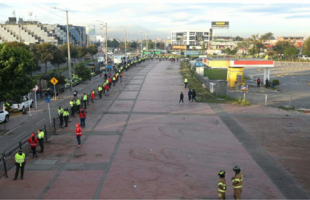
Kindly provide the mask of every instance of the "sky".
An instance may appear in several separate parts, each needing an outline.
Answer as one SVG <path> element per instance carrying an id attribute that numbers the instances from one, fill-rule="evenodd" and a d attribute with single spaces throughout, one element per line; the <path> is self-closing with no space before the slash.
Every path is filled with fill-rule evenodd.
<path id="1" fill-rule="evenodd" d="M 232 0 L 228 1 L 222 0 L 186 0 L 164 0 L 145 1 L 137 0 L 125 0 L 104 1 L 92 0 L 82 1 L 78 0 L 54 1 L 35 0 L 21 1 L 16 0 L 6 1 L 0 0 L 0 23 L 4 23 L 8 18 L 13 16 L 13 10 L 17 18 L 37 20 L 42 23 L 55 24 L 66 24 L 66 15 L 64 11 L 51 8 L 56 7 L 64 10 L 68 10 L 70 24 L 84 26 L 95 25 L 96 31 L 96 35 L 102 35 L 102 21 L 108 25 L 108 38 L 118 38 L 123 39 L 126 27 L 128 40 L 135 40 L 144 37 L 147 31 L 149 39 L 154 39 L 158 38 L 165 39 L 170 36 L 172 30 L 204 30 L 209 31 L 212 21 L 229 21 L 229 29 L 218 29 L 214 30 L 215 35 L 249 37 L 253 34 L 271 32 L 276 36 L 310 36 L 310 0 L 296 0 L 292 1 L 284 0 L 280 1 L 274 0 L 262 0 L 258 1 L 248 0 Z"/>

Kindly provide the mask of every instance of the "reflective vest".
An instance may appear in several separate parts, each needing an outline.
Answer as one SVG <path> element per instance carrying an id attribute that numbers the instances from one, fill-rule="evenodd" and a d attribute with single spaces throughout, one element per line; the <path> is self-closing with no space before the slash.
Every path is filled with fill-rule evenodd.
<path id="1" fill-rule="evenodd" d="M 114 76 L 113 76 L 112 80 L 113 79 L 114 82 L 116 80 Z"/>
<path id="2" fill-rule="evenodd" d="M 58 114 L 59 116 L 63 114 L 64 110 L 65 109 L 61 108 L 59 109 L 58 110 Z"/>
<path id="3" fill-rule="evenodd" d="M 38 139 L 44 139 L 44 132 L 42 130 L 38 135 Z"/>
<path id="4" fill-rule="evenodd" d="M 186 77 L 184 81 L 186 84 L 188 81 Z"/>
<path id="5" fill-rule="evenodd" d="M 83 101 L 86 101 L 87 100 L 87 96 L 86 93 L 83 97 Z"/>
<path id="6" fill-rule="evenodd" d="M 100 85 L 98 88 L 98 91 L 102 91 L 102 87 Z"/>
<path id="7" fill-rule="evenodd" d="M 232 180 L 232 184 L 235 189 L 242 188 L 243 176 L 241 172 L 237 174 L 236 174 L 234 178 Z"/>
<path id="8" fill-rule="evenodd" d="M 69 111 L 64 111 L 63 116 L 66 117 L 64 116 L 69 116 Z"/>
<path id="9" fill-rule="evenodd" d="M 109 80 L 105 80 L 107 81 L 104 83 L 108 84 L 109 82 Z"/>
<path id="10" fill-rule="evenodd" d="M 226 191 L 226 182 L 224 178 L 219 178 L 218 183 L 218 192 L 225 193 Z"/>
<path id="11" fill-rule="evenodd" d="M 72 101 L 70 101 L 70 106 L 73 107 L 74 106 L 74 102 Z"/>
<path id="12" fill-rule="evenodd" d="M 117 78 L 119 75 L 119 73 L 117 73 L 116 76 Z"/>
<path id="13" fill-rule="evenodd" d="M 80 105 L 80 99 L 77 99 L 76 101 L 76 105 Z"/>
<path id="14" fill-rule="evenodd" d="M 20 167 L 21 166 L 23 165 L 21 164 L 25 162 L 25 153 L 21 153 L 23 154 L 21 155 L 18 153 L 16 153 L 15 156 L 15 161 L 16 163 L 20 163 Z"/>

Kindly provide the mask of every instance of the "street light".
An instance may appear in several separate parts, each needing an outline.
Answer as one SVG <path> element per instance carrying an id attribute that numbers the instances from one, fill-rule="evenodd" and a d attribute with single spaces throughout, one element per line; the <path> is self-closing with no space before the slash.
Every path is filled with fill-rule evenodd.
<path id="1" fill-rule="evenodd" d="M 142 58 L 143 51 L 142 46 L 143 48 L 143 42 L 142 33 L 144 32 L 140 31 L 141 33 L 141 56 Z"/>
<path id="2" fill-rule="evenodd" d="M 126 55 L 126 50 L 128 49 L 126 49 L 127 35 L 127 31 L 125 27 L 120 26 L 120 27 L 125 29 L 125 53 Z"/>
<path id="3" fill-rule="evenodd" d="M 69 29 L 68 23 L 69 25 L 68 18 L 68 10 L 63 10 L 59 8 L 55 7 L 51 7 L 51 8 L 60 10 L 66 12 L 66 16 L 67 28 L 67 37 L 68 53 L 68 63 L 69 71 L 70 87 L 70 91 L 72 91 L 72 82 L 71 67 L 71 62 L 70 47 Z"/>
<path id="4" fill-rule="evenodd" d="M 105 62 L 107 68 L 107 59 L 108 61 L 107 54 L 107 36 L 108 38 L 107 33 L 107 24 L 106 22 L 105 25 L 105 26 L 102 26 L 106 28 L 106 35 L 105 39 L 106 43 L 105 48 Z M 96 21 L 101 22 L 103 23 L 103 24 L 99 24 L 102 25 L 104 24 L 104 23 L 104 22 L 99 20 Z M 104 47 L 104 44 L 103 45 Z"/>

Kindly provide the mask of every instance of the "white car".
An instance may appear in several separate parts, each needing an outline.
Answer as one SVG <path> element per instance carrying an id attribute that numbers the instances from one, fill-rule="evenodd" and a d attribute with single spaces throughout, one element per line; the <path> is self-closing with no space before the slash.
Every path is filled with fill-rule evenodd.
<path id="1" fill-rule="evenodd" d="M 24 113 L 26 112 L 26 109 L 30 107 L 31 108 L 33 108 L 33 101 L 32 99 L 28 99 L 25 95 L 23 98 L 23 101 L 19 103 L 13 101 L 12 103 L 11 101 L 11 107 L 10 111 L 14 112 L 18 112 L 20 111 Z"/>
<path id="2" fill-rule="evenodd" d="M 2 110 L 0 110 L 0 123 L 7 122 L 9 121 L 9 112 Z"/>

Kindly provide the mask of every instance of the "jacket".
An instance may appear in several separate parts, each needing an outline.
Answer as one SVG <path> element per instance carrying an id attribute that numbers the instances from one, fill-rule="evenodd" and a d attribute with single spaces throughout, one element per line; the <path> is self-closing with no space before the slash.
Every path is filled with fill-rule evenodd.
<path id="1" fill-rule="evenodd" d="M 35 136 L 33 141 L 31 136 L 28 140 L 28 144 L 29 143 L 31 147 L 37 147 L 37 145 L 38 141 L 36 137 Z"/>
<path id="2" fill-rule="evenodd" d="M 82 118 L 86 118 L 86 112 L 82 110 L 79 114 L 79 117 Z"/>
<path id="3" fill-rule="evenodd" d="M 190 89 L 188 92 L 188 96 L 191 96 L 192 95 L 192 91 Z"/>
<path id="4" fill-rule="evenodd" d="M 82 133 L 81 128 L 79 125 L 77 128 L 76 126 L 76 131 L 75 132 L 76 136 L 82 136 Z"/>
<path id="5" fill-rule="evenodd" d="M 91 99 L 94 99 L 95 97 L 95 93 L 92 92 L 91 95 Z"/>
<path id="6" fill-rule="evenodd" d="M 111 82 L 112 84 L 112 79 L 111 78 L 108 79 L 110 84 Z"/>
<path id="7" fill-rule="evenodd" d="M 182 94 L 180 94 L 180 99 L 183 99 L 184 97 L 184 95 Z"/>

